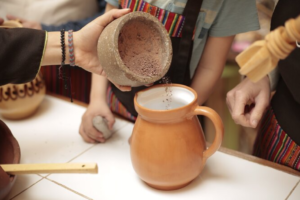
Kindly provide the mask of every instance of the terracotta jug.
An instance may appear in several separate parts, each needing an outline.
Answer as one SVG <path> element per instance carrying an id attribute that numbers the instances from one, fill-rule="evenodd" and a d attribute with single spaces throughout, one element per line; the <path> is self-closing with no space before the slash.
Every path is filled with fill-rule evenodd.
<path id="1" fill-rule="evenodd" d="M 207 107 L 197 105 L 197 93 L 192 89 L 186 86 L 177 84 L 163 84 L 151 87 L 141 91 L 136 94 L 134 100 L 135 107 L 138 114 L 134 127 L 130 143 L 132 164 L 136 172 L 142 180 L 152 187 L 163 190 L 170 190 L 182 188 L 188 184 L 200 174 L 208 158 L 217 151 L 221 144 L 224 132 L 223 124 L 218 114 L 213 110 Z M 197 115 L 203 115 L 209 118 L 213 123 L 216 131 L 215 138 L 211 146 L 207 148 L 203 132 L 200 124 Z"/>

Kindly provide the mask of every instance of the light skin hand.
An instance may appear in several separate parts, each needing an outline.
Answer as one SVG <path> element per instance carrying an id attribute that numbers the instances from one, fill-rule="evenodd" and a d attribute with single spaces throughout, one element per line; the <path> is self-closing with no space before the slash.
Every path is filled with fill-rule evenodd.
<path id="1" fill-rule="evenodd" d="M 113 20 L 122 16 L 130 11 L 130 9 L 125 9 L 121 10 L 113 9 L 95 20 L 91 23 L 84 27 L 83 29 L 76 33 L 80 34 L 80 36 L 78 41 L 79 43 L 84 45 L 79 49 L 83 51 L 77 53 L 75 48 L 75 54 L 76 60 L 79 59 L 83 61 L 84 61 L 84 63 L 78 66 L 88 66 L 90 62 L 91 63 L 95 66 L 100 66 L 100 64 L 98 60 L 96 46 L 92 49 L 88 48 L 93 44 L 97 44 L 98 39 L 103 29 Z M 116 84 L 112 82 L 118 88 L 122 91 L 130 91 L 132 87 L 128 86 L 123 86 Z M 91 68 L 87 70 L 103 76 L 106 76 L 105 72 L 103 71 L 101 66 L 101 70 L 98 74 L 96 69 L 92 67 Z M 99 27 L 98 32 L 96 32 L 93 26 L 97 26 Z"/>
<path id="2" fill-rule="evenodd" d="M 102 74 L 103 70 L 98 59 L 97 52 L 97 43 L 100 35 L 104 28 L 111 22 L 115 19 L 120 17 L 126 14 L 131 10 L 125 9 L 120 10 L 114 9 L 99 17 L 87 25 L 79 31 L 74 33 L 74 37 L 75 53 L 75 58 L 79 66 L 84 66 L 86 70 L 100 75 Z"/>
<path id="3" fill-rule="evenodd" d="M 85 141 L 89 143 L 95 143 L 99 142 L 101 143 L 105 142 L 105 138 L 104 138 L 102 133 L 95 128 L 92 123 L 94 117 L 97 116 L 101 116 L 107 120 L 108 122 L 109 129 L 112 129 L 115 120 L 113 115 L 106 103 L 106 102 L 96 102 L 94 103 L 90 103 L 86 111 L 82 117 L 82 121 L 79 130 L 80 135 L 81 135 L 84 140 Z"/>
<path id="4" fill-rule="evenodd" d="M 7 15 L 6 18 L 9 20 L 17 20 L 21 23 L 23 27 L 28 28 L 36 29 L 41 30 L 42 30 L 41 24 L 37 22 L 33 21 L 31 21 L 21 18 L 11 15 Z"/>
<path id="5" fill-rule="evenodd" d="M 247 77 L 239 84 L 237 86 L 227 93 L 226 101 L 230 112 L 235 123 L 247 127 L 256 128 L 263 115 L 264 112 L 268 106 L 271 98 L 270 85 L 268 76 L 263 78 L 263 79 L 256 83 L 251 82 Z"/>
<path id="6" fill-rule="evenodd" d="M 85 70 L 96 74 L 105 76 L 104 72 L 99 61 L 97 53 L 97 45 L 99 37 L 105 27 L 111 22 L 115 19 L 124 15 L 130 12 L 130 9 L 113 9 L 89 23 L 79 31 L 73 33 L 73 37 L 75 60 L 75 64 Z M 48 40 L 43 58 L 41 64 L 42 66 L 55 65 L 59 65 L 61 62 L 61 55 L 60 32 L 48 32 Z M 68 41 L 67 33 L 65 33 L 65 39 L 66 53 L 65 64 L 69 64 Z M 115 85 L 124 91 L 128 91 L 132 88 L 125 86 Z"/>
<path id="7" fill-rule="evenodd" d="M 107 120 L 108 122 L 109 129 L 112 129 L 115 119 L 112 113 L 107 104 L 106 99 L 106 93 L 108 82 L 108 81 L 105 77 L 94 74 L 92 76 L 92 85 L 90 97 L 90 103 L 86 111 L 82 117 L 82 119 L 79 131 L 80 134 L 85 141 L 89 143 L 104 142 L 106 141 L 103 137 L 102 133 L 95 129 L 92 123 L 94 117 L 97 116 L 101 116 Z"/>

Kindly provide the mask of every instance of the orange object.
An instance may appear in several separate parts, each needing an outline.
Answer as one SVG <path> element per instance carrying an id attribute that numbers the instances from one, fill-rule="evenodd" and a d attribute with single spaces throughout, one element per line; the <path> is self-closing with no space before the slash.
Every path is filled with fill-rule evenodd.
<path id="1" fill-rule="evenodd" d="M 295 19 L 291 19 L 286 22 L 284 27 L 282 26 L 272 31 L 267 35 L 266 34 L 265 40 L 261 40 L 254 43 L 251 46 L 236 57 L 236 60 L 241 69 L 239 70 L 240 74 L 244 75 L 254 82 L 258 81 L 265 76 L 275 68 L 277 64 L 280 59 L 285 59 L 296 46 L 296 42 L 300 40 L 300 15 Z"/>
<path id="2" fill-rule="evenodd" d="M 200 174 L 206 162 L 207 158 L 216 152 L 221 145 L 224 133 L 223 124 L 218 114 L 213 110 L 207 107 L 198 106 L 197 99 L 197 93 L 192 89 L 186 86 L 177 84 L 164 84 L 151 87 L 141 91 L 136 94 L 134 100 L 135 105 L 138 115 L 131 138 L 131 158 L 133 166 L 136 172 L 142 180 L 152 187 L 163 190 L 171 190 L 181 188 L 188 184 Z M 214 141 L 211 146 L 207 149 L 203 132 L 200 124 L 197 115 L 203 115 L 211 119 L 214 124 L 216 132 Z"/>

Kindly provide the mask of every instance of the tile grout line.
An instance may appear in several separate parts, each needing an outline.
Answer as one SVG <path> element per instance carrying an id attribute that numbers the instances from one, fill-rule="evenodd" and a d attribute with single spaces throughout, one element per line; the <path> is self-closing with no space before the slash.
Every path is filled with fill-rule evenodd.
<path id="1" fill-rule="evenodd" d="M 91 149 L 97 145 L 98 144 L 92 144 L 92 146 L 88 148 L 76 156 L 70 160 L 65 163 L 68 163 L 74 160 L 83 154 Z M 114 131 L 113 133 L 115 133 L 123 128 L 129 124 L 131 123 L 129 122 L 127 123 L 126 123 L 122 126 Z M 51 173 L 45 176 L 43 176 L 39 174 L 38 175 L 44 178 L 46 178 L 51 175 Z"/>
<path id="2" fill-rule="evenodd" d="M 80 156 L 88 151 L 96 146 L 98 144 L 92 144 L 92 146 L 82 152 L 70 160 L 66 162 L 68 163 L 74 160 Z"/>
<path id="3" fill-rule="evenodd" d="M 293 192 L 299 184 L 300 182 L 300 178 L 299 180 L 295 185 L 288 195 L 285 200 L 289 200 L 288 199 Z"/>
<path id="4" fill-rule="evenodd" d="M 21 194 L 22 193 L 29 189 L 33 186 L 35 185 L 44 179 L 44 177 L 41 178 L 41 179 L 31 185 L 20 192 L 14 196 L 9 199 L 11 200 L 15 198 Z"/>
<path id="5" fill-rule="evenodd" d="M 65 188 L 66 189 L 71 191 L 76 194 L 81 196 L 87 199 L 92 200 L 92 199 L 76 191 L 71 189 L 64 185 L 53 180 L 48 178 L 51 174 L 51 173 L 45 176 L 45 177 L 39 174 L 38 174 L 42 179 L 46 179 L 60 186 Z M 66 162 L 68 163 L 71 162 L 80 156 L 96 146 L 98 144 L 93 144 L 93 145 L 82 152 L 70 160 Z M 125 124 L 118 129 L 113 132 L 114 133 L 115 133 L 125 127 L 129 125 L 129 123 L 127 123 Z"/>
<path id="6" fill-rule="evenodd" d="M 80 156 L 96 146 L 98 143 L 94 144 L 92 144 L 92 146 L 88 148 L 76 156 L 70 160 L 65 163 L 67 163 L 71 162 Z M 115 133 L 125 127 L 126 126 L 130 124 L 128 123 L 125 124 L 121 127 L 113 132 L 114 133 Z M 52 174 L 48 174 L 48 175 L 44 177 L 46 178 L 50 175 Z"/>
<path id="7" fill-rule="evenodd" d="M 74 193 L 84 198 L 89 200 L 93 200 L 93 199 L 82 194 L 64 185 L 53 180 L 46 177 L 45 179 L 54 183 L 55 184 L 56 184 Z"/>
<path id="8" fill-rule="evenodd" d="M 9 200 L 11 200 L 27 190 L 36 184 L 44 179 L 48 180 L 60 186 L 65 188 L 65 189 L 69 190 L 78 195 L 82 196 L 82 197 L 87 199 L 92 200 L 92 199 L 67 187 L 55 181 L 48 178 L 51 174 L 51 173 L 45 176 L 39 175 L 41 174 L 35 174 L 41 177 L 41 179 L 35 183 L 31 185 L 27 188 L 23 190 L 14 196 Z M 93 145 L 82 152 L 70 160 L 66 162 L 68 163 L 74 160 L 83 154 L 96 146 L 96 144 L 93 144 Z M 129 125 L 131 123 L 125 123 L 124 125 L 114 131 L 113 133 L 115 133 L 125 127 Z"/>

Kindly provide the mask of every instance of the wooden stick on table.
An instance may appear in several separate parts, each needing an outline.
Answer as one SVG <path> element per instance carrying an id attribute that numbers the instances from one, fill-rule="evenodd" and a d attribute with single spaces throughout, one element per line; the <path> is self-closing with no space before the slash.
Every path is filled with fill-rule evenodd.
<path id="1" fill-rule="evenodd" d="M 11 174 L 15 175 L 16 174 L 29 174 L 50 173 L 94 173 L 92 174 L 98 173 L 98 168 L 96 163 L 51 163 L 49 164 L 1 164 L 0 167 L 2 167 L 5 172 Z"/>

